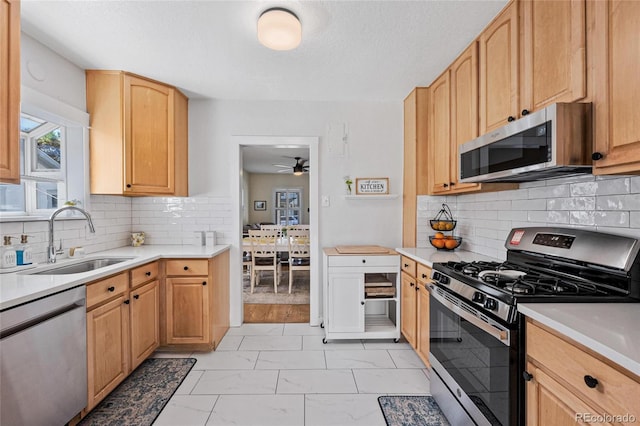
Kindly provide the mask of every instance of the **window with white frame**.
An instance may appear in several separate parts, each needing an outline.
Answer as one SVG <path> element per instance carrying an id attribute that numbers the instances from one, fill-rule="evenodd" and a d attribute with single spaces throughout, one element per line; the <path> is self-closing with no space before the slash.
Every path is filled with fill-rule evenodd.
<path id="1" fill-rule="evenodd" d="M 4 218 L 11 220 L 20 217 L 42 218 L 69 200 L 76 200 L 81 204 L 88 199 L 88 153 L 87 149 L 88 131 L 88 113 L 41 94 L 22 85 L 22 110 L 20 122 L 20 184 L 0 184 L 0 222 Z"/>
<path id="2" fill-rule="evenodd" d="M 284 188 L 274 190 L 275 220 L 276 224 L 284 226 L 301 224 L 302 215 L 302 190 L 299 188 Z"/>

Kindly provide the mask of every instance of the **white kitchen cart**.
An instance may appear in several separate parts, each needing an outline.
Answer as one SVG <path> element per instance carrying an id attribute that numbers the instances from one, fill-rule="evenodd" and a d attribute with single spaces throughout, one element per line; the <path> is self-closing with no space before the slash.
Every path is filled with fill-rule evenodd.
<path id="1" fill-rule="evenodd" d="M 339 246 L 323 249 L 323 324 L 325 332 L 324 344 L 329 340 L 346 339 L 393 339 L 397 342 L 400 338 L 400 255 L 391 249 L 378 246 Z"/>

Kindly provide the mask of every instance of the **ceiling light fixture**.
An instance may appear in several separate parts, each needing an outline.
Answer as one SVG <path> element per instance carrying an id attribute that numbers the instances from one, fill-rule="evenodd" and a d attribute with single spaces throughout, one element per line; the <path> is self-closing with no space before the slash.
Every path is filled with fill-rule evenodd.
<path id="1" fill-rule="evenodd" d="M 257 23 L 257 33 L 260 43 L 269 48 L 275 50 L 291 50 L 295 48 L 300 44 L 302 36 L 302 31 L 301 24 L 297 16 L 292 12 L 283 8 L 271 8 L 264 11 L 260 16 Z"/>

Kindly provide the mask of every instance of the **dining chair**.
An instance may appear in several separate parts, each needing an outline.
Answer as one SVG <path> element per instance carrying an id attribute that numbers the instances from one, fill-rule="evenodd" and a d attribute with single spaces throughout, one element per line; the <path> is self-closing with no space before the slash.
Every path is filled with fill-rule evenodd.
<path id="1" fill-rule="evenodd" d="M 281 238 L 283 235 L 283 229 L 284 227 L 280 225 L 261 225 L 260 230 L 264 231 L 268 231 L 276 234 L 276 238 Z"/>
<path id="2" fill-rule="evenodd" d="M 274 292 L 277 293 L 277 287 L 279 283 L 280 269 L 280 264 L 277 255 L 276 243 L 277 239 L 272 231 L 250 230 L 249 235 L 251 246 L 251 293 L 254 293 L 254 285 L 259 285 L 261 271 L 272 271 L 274 279 Z"/>
<path id="3" fill-rule="evenodd" d="M 288 230 L 289 250 L 289 294 L 292 290 L 293 276 L 294 269 L 296 271 L 310 271 L 310 242 L 308 230 Z"/>
<path id="4" fill-rule="evenodd" d="M 309 231 L 310 229 L 310 225 L 308 224 L 299 224 L 295 225 L 289 225 L 287 228 L 288 231 L 293 230 L 305 230 Z"/>

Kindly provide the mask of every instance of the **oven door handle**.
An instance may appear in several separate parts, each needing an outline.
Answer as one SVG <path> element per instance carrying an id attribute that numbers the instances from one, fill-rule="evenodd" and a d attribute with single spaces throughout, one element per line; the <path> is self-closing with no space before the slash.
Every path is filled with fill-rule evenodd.
<path id="1" fill-rule="evenodd" d="M 435 291 L 437 287 L 433 284 L 428 285 L 430 295 L 439 302 L 451 311 L 487 333 L 508 347 L 510 344 L 510 331 L 507 329 L 498 328 L 494 325 L 488 323 L 468 312 L 451 302 L 447 300 Z"/>

